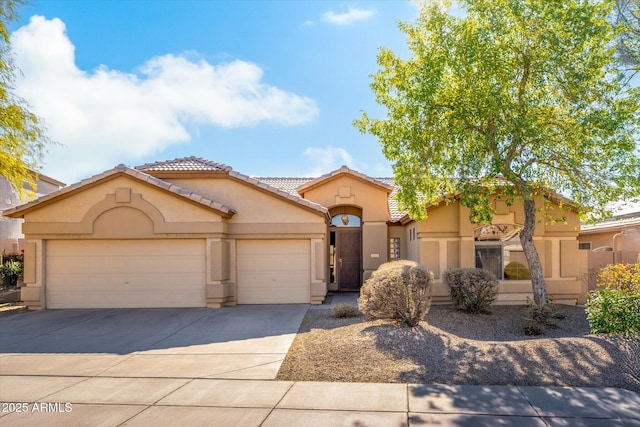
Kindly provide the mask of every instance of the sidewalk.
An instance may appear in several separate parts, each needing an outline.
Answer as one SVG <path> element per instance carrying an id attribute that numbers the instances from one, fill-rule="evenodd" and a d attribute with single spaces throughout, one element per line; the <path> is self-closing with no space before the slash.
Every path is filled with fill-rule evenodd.
<path id="1" fill-rule="evenodd" d="M 640 395 L 631 391 L 612 388 L 584 388 L 428 385 L 304 382 L 171 378 L 118 378 L 100 377 L 2 376 L 0 386 L 0 401 L 24 404 L 20 406 L 3 403 L 0 424 L 4 427 L 29 425 L 68 426 L 226 426 L 454 426 L 640 426 Z"/>

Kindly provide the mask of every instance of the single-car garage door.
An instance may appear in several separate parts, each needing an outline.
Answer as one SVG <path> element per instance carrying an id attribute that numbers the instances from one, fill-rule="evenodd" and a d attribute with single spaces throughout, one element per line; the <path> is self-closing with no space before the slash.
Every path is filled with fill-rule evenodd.
<path id="1" fill-rule="evenodd" d="M 94 240 L 90 241 L 60 240 L 46 241 L 46 308 L 124 308 L 205 307 L 205 241 L 194 239 L 151 240 Z"/>
<path id="2" fill-rule="evenodd" d="M 310 303 L 310 240 L 238 240 L 237 245 L 237 303 L 243 304 Z"/>

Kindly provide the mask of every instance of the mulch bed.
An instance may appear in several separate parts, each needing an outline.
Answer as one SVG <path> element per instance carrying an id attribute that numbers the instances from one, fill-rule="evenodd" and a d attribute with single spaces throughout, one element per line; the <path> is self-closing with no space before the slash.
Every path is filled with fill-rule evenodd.
<path id="1" fill-rule="evenodd" d="M 432 306 L 424 322 L 414 328 L 402 328 L 387 320 L 369 321 L 362 316 L 348 319 L 333 319 L 330 310 L 310 308 L 277 376 L 278 380 L 404 383 L 430 383 L 453 384 L 620 387 L 640 392 L 640 337 L 633 338 L 590 334 L 584 307 L 561 306 L 560 311 L 567 317 L 560 321 L 557 328 L 549 329 L 544 336 L 530 337 L 521 333 L 523 306 L 495 306 L 491 315 L 463 313 L 448 306 Z"/>

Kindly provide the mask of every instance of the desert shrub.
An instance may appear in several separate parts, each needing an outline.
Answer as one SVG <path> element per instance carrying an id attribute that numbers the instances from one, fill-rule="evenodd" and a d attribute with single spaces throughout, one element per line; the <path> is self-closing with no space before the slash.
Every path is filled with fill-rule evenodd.
<path id="1" fill-rule="evenodd" d="M 640 263 L 634 264 L 617 264 L 604 267 L 597 276 L 597 289 L 589 293 L 585 309 L 590 327 L 592 333 L 631 334 L 640 334 Z"/>
<path id="2" fill-rule="evenodd" d="M 524 311 L 522 329 L 525 335 L 542 335 L 546 332 L 547 328 L 553 328 L 557 327 L 558 321 L 567 317 L 559 311 L 556 304 L 550 303 L 543 305 L 539 305 L 529 298 L 527 298 L 527 302 Z"/>
<path id="3" fill-rule="evenodd" d="M 335 318 L 348 318 L 357 317 L 361 314 L 357 306 L 350 304 L 346 303 L 338 304 L 332 308 L 332 316 Z"/>
<path id="4" fill-rule="evenodd" d="M 490 313 L 490 306 L 497 297 L 498 283 L 494 274 L 489 271 L 476 268 L 462 268 L 445 271 L 443 280 L 448 285 L 453 305 L 462 310 L 473 313 Z"/>
<path id="5" fill-rule="evenodd" d="M 633 293 L 624 290 L 609 288 L 604 288 L 593 291 L 588 294 L 588 299 L 585 309 L 591 332 L 596 333 L 627 334 L 640 334 L 640 292 Z"/>
<path id="6" fill-rule="evenodd" d="M 525 265 L 521 263 L 516 261 L 511 261 L 504 269 L 504 274 L 506 279 L 511 280 L 530 280 L 531 278 L 529 269 Z"/>
<path id="7" fill-rule="evenodd" d="M 16 287 L 18 279 L 22 276 L 23 270 L 23 263 L 19 261 L 13 260 L 7 260 L 0 268 L 2 271 L 3 287 Z"/>
<path id="8" fill-rule="evenodd" d="M 609 265 L 601 269 L 597 277 L 597 284 L 598 288 L 607 288 L 620 290 L 622 291 L 640 294 L 640 263 L 634 264 L 621 264 Z"/>
<path id="9" fill-rule="evenodd" d="M 385 318 L 394 320 L 403 326 L 417 326 L 428 312 L 431 304 L 431 297 L 434 277 L 432 272 L 414 262 L 401 260 L 389 262 L 380 266 L 365 283 L 362 288 L 358 303 L 360 311 L 371 318 Z"/>

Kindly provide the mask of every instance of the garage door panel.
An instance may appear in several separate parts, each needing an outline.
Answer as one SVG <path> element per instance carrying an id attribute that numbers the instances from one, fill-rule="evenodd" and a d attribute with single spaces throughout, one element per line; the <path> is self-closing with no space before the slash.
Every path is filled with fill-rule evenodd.
<path id="1" fill-rule="evenodd" d="M 205 246 L 203 240 L 101 240 L 97 241 L 47 241 L 46 287 L 47 307 L 54 308 L 183 307 L 205 307 Z"/>
<path id="2" fill-rule="evenodd" d="M 310 299 L 310 242 L 306 240 L 269 240 L 259 241 L 239 241 L 237 247 L 238 289 L 238 303 L 245 304 L 302 303 L 308 303 Z"/>

